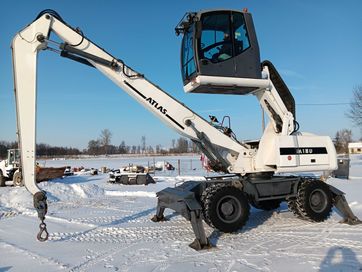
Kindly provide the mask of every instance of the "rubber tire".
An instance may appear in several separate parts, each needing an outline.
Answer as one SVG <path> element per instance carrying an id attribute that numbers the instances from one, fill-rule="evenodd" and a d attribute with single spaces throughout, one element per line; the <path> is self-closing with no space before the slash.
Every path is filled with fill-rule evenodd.
<path id="1" fill-rule="evenodd" d="M 24 186 L 23 178 L 22 177 L 21 172 L 17 171 L 16 171 L 13 176 L 13 186 L 20 187 Z"/>
<path id="2" fill-rule="evenodd" d="M 291 199 L 288 199 L 287 202 L 289 211 L 290 211 L 296 216 L 299 218 L 303 218 L 303 216 L 299 210 L 298 207 L 297 203 L 295 198 Z"/>
<path id="3" fill-rule="evenodd" d="M 251 204 L 254 207 L 261 210 L 269 211 L 274 210 L 280 207 L 280 205 L 282 201 L 279 199 L 274 199 L 272 200 L 266 200 L 258 202 L 252 201 Z"/>
<path id="4" fill-rule="evenodd" d="M 227 185 L 221 183 L 209 187 L 205 190 L 207 193 L 203 203 L 204 207 L 203 211 L 204 215 L 205 222 L 214 228 L 226 233 L 234 232 L 242 228 L 248 220 L 250 212 L 250 208 L 247 197 L 241 190 L 233 186 Z M 225 214 L 225 208 L 231 209 L 231 214 Z M 223 206 L 224 212 L 222 209 Z"/>
<path id="5" fill-rule="evenodd" d="M 206 211 L 209 209 L 205 208 L 210 205 L 210 198 L 214 193 L 215 190 L 219 190 L 217 189 L 220 188 L 224 186 L 224 184 L 220 184 L 222 183 L 218 184 L 214 184 L 206 188 L 202 193 L 201 198 L 201 202 L 203 209 L 203 218 L 204 220 L 210 227 L 215 228 L 212 223 L 209 217 L 209 213 Z"/>
<path id="6" fill-rule="evenodd" d="M 324 220 L 328 219 L 331 213 L 333 204 L 333 198 L 332 193 L 329 188 L 327 184 L 320 180 L 311 180 L 313 179 L 303 181 L 298 190 L 296 202 L 299 211 L 302 216 L 303 217 L 312 221 L 319 222 L 326 221 Z M 313 196 L 316 200 L 317 204 L 313 204 Z"/>
<path id="7" fill-rule="evenodd" d="M 0 187 L 5 187 L 6 186 L 5 182 L 6 180 L 4 176 L 3 175 L 2 171 L 0 169 Z"/>

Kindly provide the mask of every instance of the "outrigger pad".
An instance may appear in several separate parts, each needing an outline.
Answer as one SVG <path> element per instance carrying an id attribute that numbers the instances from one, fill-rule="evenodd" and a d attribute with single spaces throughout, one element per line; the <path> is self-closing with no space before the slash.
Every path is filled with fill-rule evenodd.
<path id="1" fill-rule="evenodd" d="M 337 195 L 335 198 L 335 206 L 340 213 L 342 214 L 343 218 L 344 219 L 339 222 L 351 225 L 353 225 L 362 224 L 362 222 L 358 217 L 354 215 L 345 198 L 344 195 Z"/>
<path id="2" fill-rule="evenodd" d="M 360 220 L 356 217 L 353 219 L 351 219 L 349 218 L 341 220 L 339 223 L 342 223 L 351 225 L 355 225 L 362 224 L 362 221 Z"/>
<path id="3" fill-rule="evenodd" d="M 329 187 L 334 196 L 334 205 L 343 218 L 344 219 L 339 222 L 341 223 L 345 223 L 351 225 L 353 225 L 362 224 L 362 221 L 356 216 L 355 216 L 350 207 L 345 197 L 343 192 L 333 186 L 329 185 Z"/>
<path id="4" fill-rule="evenodd" d="M 160 222 L 167 221 L 165 217 L 163 216 L 165 215 L 160 216 L 154 215 L 151 219 L 151 221 L 156 222 Z"/>
<path id="5" fill-rule="evenodd" d="M 208 239 L 205 234 L 202 219 L 202 207 L 200 203 L 196 198 L 195 193 L 200 185 L 200 182 L 192 181 L 188 181 L 174 188 L 168 187 L 157 193 L 158 200 L 158 204 L 156 214 L 151 220 L 154 222 L 165 221 L 164 212 L 166 208 L 172 209 L 189 221 L 190 221 L 196 239 L 188 246 L 196 250 L 207 249 L 211 247 L 210 243 Z"/>
<path id="6" fill-rule="evenodd" d="M 198 250 L 203 250 L 212 248 L 212 245 L 210 243 L 208 238 L 207 240 L 207 244 L 202 245 L 200 242 L 200 240 L 196 239 L 190 244 L 189 243 L 189 247 L 193 248 L 195 250 L 200 251 Z"/>

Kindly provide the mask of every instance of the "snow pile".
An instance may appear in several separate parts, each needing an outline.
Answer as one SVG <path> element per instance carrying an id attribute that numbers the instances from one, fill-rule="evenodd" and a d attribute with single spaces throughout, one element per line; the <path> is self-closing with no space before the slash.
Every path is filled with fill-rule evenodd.
<path id="1" fill-rule="evenodd" d="M 156 193 L 154 192 L 136 191 L 131 192 L 127 191 L 121 192 L 123 191 L 105 191 L 105 195 L 108 196 L 118 196 L 123 197 L 127 196 L 138 197 L 156 197 Z"/>
<path id="2" fill-rule="evenodd" d="M 80 179 L 82 183 L 62 183 L 62 180 L 55 180 L 48 182 L 46 182 L 40 185 L 42 189 L 46 191 L 48 199 L 53 202 L 62 201 L 73 201 L 80 198 L 86 199 L 87 198 L 99 197 L 104 196 L 104 189 L 96 184 L 88 184 L 86 179 Z M 72 177 L 73 182 L 77 180 Z M 65 178 L 65 180 L 69 178 Z"/>
<path id="3" fill-rule="evenodd" d="M 18 212 L 16 213 L 27 212 L 35 212 L 33 206 L 33 201 L 31 196 L 28 191 L 24 188 L 0 188 L 0 212 L 1 214 L 1 210 L 12 210 Z"/>

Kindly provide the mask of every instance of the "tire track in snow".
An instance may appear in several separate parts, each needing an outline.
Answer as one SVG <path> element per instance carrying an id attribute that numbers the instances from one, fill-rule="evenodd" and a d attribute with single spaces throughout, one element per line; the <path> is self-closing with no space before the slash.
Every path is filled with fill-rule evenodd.
<path id="1" fill-rule="evenodd" d="M 144 216 L 140 217 L 134 216 L 134 213 L 127 211 L 123 211 L 122 213 L 115 215 L 98 216 L 94 216 L 94 215 L 90 213 L 88 217 L 84 217 L 66 218 L 62 216 L 55 216 L 54 214 L 47 216 L 48 219 L 52 219 L 66 222 L 70 223 L 74 223 L 83 224 L 91 226 L 98 226 L 113 225 L 123 223 L 146 224 L 150 222 L 150 218 Z M 184 217 L 171 215 L 172 219 L 170 222 L 179 222 L 185 220 Z M 155 211 L 155 208 L 150 210 Z M 170 217 L 170 216 L 166 216 L 166 218 Z"/>
<path id="2" fill-rule="evenodd" d="M 72 241 L 103 242 L 116 243 L 120 241 L 125 242 L 129 240 L 141 239 L 145 236 L 147 241 L 156 239 L 162 235 L 170 239 L 175 240 L 175 237 L 179 237 L 188 233 L 194 234 L 188 221 L 180 217 L 181 220 L 173 218 L 169 221 L 156 223 L 152 222 L 148 216 L 156 210 L 152 208 L 128 216 L 122 217 L 111 222 L 106 222 L 106 224 L 96 225 L 89 225 L 91 228 L 87 230 L 79 232 L 63 233 L 56 232 L 50 234 L 49 239 L 56 241 Z M 66 220 L 67 223 L 84 223 L 73 218 L 72 220 Z M 173 235 L 170 237 L 164 233 L 176 231 L 177 229 L 177 235 Z M 137 227 L 132 225 L 137 224 Z"/>
<path id="3" fill-rule="evenodd" d="M 136 242 L 163 241 L 174 241 L 188 239 L 192 241 L 194 235 L 191 227 L 185 219 L 185 223 L 181 225 L 177 224 L 169 225 L 163 225 L 163 223 L 153 223 L 158 225 L 156 226 L 126 227 L 99 227 L 91 229 L 87 231 L 80 232 L 58 233 L 60 232 L 50 233 L 49 240 L 57 241 L 76 242 L 87 242 L 110 243 L 123 243 L 127 244 Z"/>
<path id="4" fill-rule="evenodd" d="M 298 258 L 313 265 L 318 265 L 325 255 L 316 253 L 301 252 L 302 247 L 308 251 L 308 247 L 320 247 L 327 248 L 338 245 L 343 246 L 351 242 L 355 243 L 353 248 L 361 250 L 361 242 L 344 239 L 326 238 L 318 243 L 315 240 L 322 239 L 326 233 L 322 231 L 317 226 L 308 232 L 301 231 L 293 233 L 293 230 L 281 232 L 271 230 L 267 232 L 256 228 L 235 234 L 225 234 L 220 237 L 218 245 L 222 250 L 213 249 L 200 254 L 198 252 L 187 256 L 177 256 L 170 255 L 167 262 L 161 261 L 151 260 L 149 256 L 138 256 L 137 263 L 155 265 L 154 271 L 162 271 L 175 264 L 186 262 L 195 262 L 195 255 L 196 253 L 198 262 L 210 263 L 210 256 L 218 259 L 224 262 L 231 259 L 235 259 L 235 263 L 231 263 L 227 268 L 231 271 L 235 265 L 241 265 L 253 270 L 262 271 L 270 271 L 268 267 L 274 257 L 291 257 Z M 91 267 L 104 261 L 106 265 L 115 269 L 119 269 L 119 266 L 112 266 L 112 260 L 109 262 L 105 261 L 120 252 L 137 244 L 157 241 L 162 245 L 168 247 L 162 248 L 161 255 L 169 251 L 172 245 L 185 246 L 185 241 L 190 241 L 194 238 L 192 230 L 186 219 L 181 225 L 180 222 L 173 222 L 167 225 L 163 223 L 155 224 L 155 227 L 144 226 L 119 228 L 120 227 L 100 228 L 96 229 L 92 233 L 88 233 L 83 237 L 69 239 L 69 241 L 111 243 L 116 245 L 111 250 L 93 255 L 91 259 L 75 267 L 70 271 L 86 271 L 88 267 Z M 122 259 L 123 265 L 128 266 L 134 262 L 134 257 L 125 252 Z M 263 256 L 263 264 L 252 262 L 254 256 Z M 239 245 L 245 242 L 246 246 L 255 244 L 254 247 L 242 249 Z M 275 246 L 275 251 L 269 252 L 271 243 Z M 295 249 L 286 247 L 290 242 Z M 119 245 L 130 245 L 126 247 L 119 248 Z M 322 224 L 327 228 L 329 224 Z M 184 241 L 180 245 L 179 241 Z M 279 226 L 284 225 L 281 222 Z M 278 225 L 274 227 L 278 229 Z"/>
<path id="5" fill-rule="evenodd" d="M 361 227 L 339 225 L 335 220 L 330 219 L 322 223 L 314 223 L 293 217 L 289 212 L 276 213 L 260 212 L 251 213 L 249 222 L 242 230 L 235 234 L 221 234 L 216 245 L 223 250 L 212 249 L 211 253 L 207 251 L 201 254 L 197 253 L 200 262 L 211 264 L 210 257 L 220 259 L 224 264 L 231 259 L 235 260 L 226 267 L 232 272 L 234 266 L 242 265 L 252 270 L 267 271 L 272 259 L 276 257 L 293 257 L 318 264 L 325 255 L 305 252 L 308 248 L 317 247 L 326 248 L 336 246 L 349 246 L 361 252 L 361 243 L 351 239 L 336 238 L 337 235 L 352 234 L 357 238 L 362 236 L 362 231 Z M 166 246 L 162 251 L 165 257 L 172 246 L 184 247 L 195 238 L 190 223 L 180 216 L 173 217 L 169 222 L 151 223 L 148 215 L 155 208 L 133 214 L 128 210 L 112 208 L 111 210 L 121 211 L 118 215 L 93 216 L 97 208 L 107 209 L 106 205 L 95 206 L 88 204 L 95 210 L 90 212 L 89 217 L 82 216 L 70 219 L 61 218 L 66 224 L 88 224 L 92 229 L 83 232 L 51 233 L 50 240 L 57 241 L 81 243 L 97 243 L 108 244 L 107 250 L 90 254 L 85 261 L 73 266 L 70 271 L 85 271 L 104 261 L 104 268 L 123 269 L 112 265 L 112 257 L 125 250 L 126 258 L 122 258 L 123 266 L 132 265 L 132 255 L 127 256 L 127 249 L 131 249 L 136 244 L 142 244 L 146 246 L 150 242 L 156 242 Z M 150 256 L 140 257 L 137 261 L 141 263 L 155 265 L 155 271 L 167 270 L 170 265 L 185 262 L 194 262 L 195 254 L 184 256 L 172 255 L 168 257 L 175 259 L 165 261 L 150 260 Z M 253 261 L 255 256 L 263 256 L 263 263 Z M 68 214 L 82 213 L 81 209 L 72 211 Z M 69 203 L 71 207 L 78 208 L 79 204 Z M 213 230 L 205 225 L 205 230 L 209 233 Z M 246 244 L 246 248 L 240 248 L 240 244 Z M 275 248 L 275 252 L 267 252 L 271 248 Z M 108 213 L 105 211 L 98 211 L 98 213 Z M 225 267 L 219 266 L 224 271 Z"/>
<path id="6" fill-rule="evenodd" d="M 16 211 L 8 211 L 4 212 L 0 212 L 0 220 L 2 220 L 17 216 L 21 214 L 20 212 Z"/>
<path id="7" fill-rule="evenodd" d="M 42 255 L 40 255 L 27 249 L 19 247 L 14 244 L 10 243 L 0 240 L 0 246 L 1 248 L 5 248 L 7 251 L 12 250 L 16 252 L 21 256 L 25 257 L 25 256 L 35 260 L 39 262 L 39 265 L 43 265 L 47 264 L 53 266 L 55 266 L 60 269 L 64 269 L 68 268 L 68 266 L 58 260 L 51 257 L 46 257 Z"/>
<path id="8" fill-rule="evenodd" d="M 297 219 L 286 227 L 284 223 L 290 219 L 277 218 L 279 219 L 264 222 L 264 224 L 256 227 L 247 227 L 236 234 L 224 234 L 218 239 L 221 245 L 227 243 L 236 244 L 247 240 L 249 245 L 252 240 L 254 245 L 248 251 L 251 255 L 256 251 L 260 251 L 264 244 L 275 244 L 276 247 L 294 249 L 311 246 L 326 247 L 337 246 L 342 244 L 357 249 L 362 248 L 362 243 L 356 240 L 329 238 L 330 233 L 336 233 L 329 222 L 319 223 L 313 223 Z M 85 242 L 110 243 L 125 243 L 157 241 L 193 241 L 194 235 L 190 223 L 179 216 L 174 220 L 158 223 L 150 223 L 149 218 L 142 217 L 136 220 L 131 216 L 126 219 L 116 219 L 117 223 L 111 223 L 106 226 L 102 225 L 83 232 L 61 233 L 52 233 L 50 239 L 56 241 Z M 362 233 L 362 228 L 357 229 L 353 228 L 356 238 Z M 140 226 L 121 226 L 124 223 L 136 223 Z M 104 217 L 101 217 L 99 221 L 104 223 Z M 265 220 L 256 217 L 254 221 Z M 106 217 L 108 222 L 114 219 Z M 116 224 L 120 225 L 118 226 L 112 226 Z"/>

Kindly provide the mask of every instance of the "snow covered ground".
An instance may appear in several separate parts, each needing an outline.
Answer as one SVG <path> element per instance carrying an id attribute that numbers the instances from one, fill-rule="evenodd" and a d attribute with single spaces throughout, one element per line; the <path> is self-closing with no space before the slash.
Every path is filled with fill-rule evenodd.
<path id="1" fill-rule="evenodd" d="M 181 177 L 177 176 L 177 171 L 157 172 L 154 178 L 158 182 L 147 186 L 139 185 L 120 185 L 107 183 L 108 174 L 92 175 L 76 175 L 39 184 L 47 193 L 49 201 L 49 208 L 46 220 L 50 234 L 49 241 L 42 243 L 35 239 L 39 223 L 32 205 L 32 198 L 25 188 L 16 188 L 12 187 L 0 188 L 0 271 L 181 271 L 320 271 L 362 271 L 362 225 L 352 226 L 339 224 L 340 217 L 334 211 L 330 219 L 321 223 L 312 223 L 295 218 L 284 203 L 277 211 L 271 212 L 252 209 L 250 219 L 244 228 L 235 234 L 224 234 L 214 231 L 205 224 L 205 229 L 215 247 L 211 249 L 197 252 L 187 246 L 194 238 L 191 226 L 186 220 L 168 210 L 166 214 L 169 220 L 165 222 L 153 223 L 150 219 L 154 214 L 157 201 L 155 192 L 186 179 L 201 179 L 206 173 L 202 170 L 198 157 L 170 157 L 165 159 L 177 167 L 177 159 L 181 159 Z M 356 215 L 362 219 L 362 156 L 353 156 L 351 165 L 350 180 L 332 179 L 327 181 L 346 192 L 346 197 Z M 73 167 L 103 167 L 116 168 L 130 163 L 148 165 L 154 158 L 105 158 L 98 159 L 55 161 L 46 161 L 46 166 L 69 165 Z"/>

